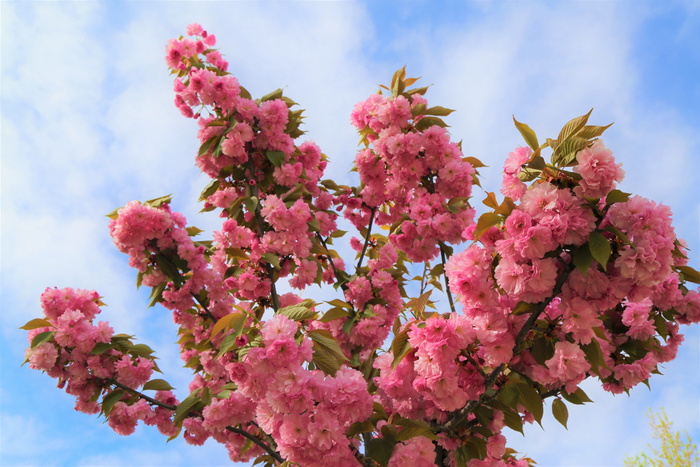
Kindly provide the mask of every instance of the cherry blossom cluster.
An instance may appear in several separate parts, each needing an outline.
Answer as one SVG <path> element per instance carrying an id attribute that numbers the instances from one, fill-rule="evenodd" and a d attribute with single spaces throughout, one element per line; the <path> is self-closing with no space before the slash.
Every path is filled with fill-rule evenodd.
<path id="1" fill-rule="evenodd" d="M 115 335 L 112 328 L 104 320 L 94 324 L 93 320 L 100 311 L 100 297 L 96 292 L 83 290 L 47 288 L 41 296 L 41 303 L 45 318 L 31 320 L 24 328 L 29 330 L 28 335 L 30 346 L 26 353 L 30 368 L 40 370 L 57 379 L 59 388 L 64 388 L 68 394 L 76 397 L 75 410 L 89 414 L 103 413 L 107 418 L 109 426 L 120 435 L 133 434 L 138 421 L 157 426 L 163 435 L 172 436 L 177 430 L 172 419 L 173 411 L 149 403 L 144 399 L 134 396 L 135 390 L 149 381 L 156 367 L 149 348 L 132 346 L 128 335 Z M 154 401 L 172 405 L 178 403 L 169 390 L 156 391 Z M 130 388 L 131 392 L 116 388 Z"/>
<path id="2" fill-rule="evenodd" d="M 166 61 L 178 76 L 175 81 L 176 104 L 186 116 L 197 118 L 200 127 L 199 138 L 202 145 L 195 163 L 215 181 L 202 195 L 206 210 L 221 209 L 221 216 L 227 218 L 221 231 L 216 233 L 213 263 L 217 272 L 226 276 L 226 285 L 241 300 L 255 300 L 270 296 L 273 279 L 271 269 L 280 277 L 290 276 L 290 285 L 302 289 L 314 282 L 334 282 L 335 270 L 342 270 L 344 265 L 340 258 L 312 251 L 319 242 L 318 237 L 327 238 L 335 231 L 337 214 L 333 208 L 337 201 L 319 182 L 326 166 L 326 158 L 315 143 L 308 141 L 297 146 L 294 140 L 303 133 L 298 129 L 302 111 L 289 109 L 296 104 L 278 91 L 257 101 L 251 99 L 248 93 L 227 70 L 228 65 L 213 47 L 216 40 L 199 26 L 188 27 L 189 38 L 169 43 Z M 239 251 L 238 255 L 229 254 L 231 248 Z M 206 118 L 200 114 L 203 110 L 210 112 Z M 252 198 L 256 201 L 252 204 L 242 202 Z"/>
<path id="3" fill-rule="evenodd" d="M 450 111 L 441 107 L 429 108 L 421 90 L 410 90 L 387 97 L 379 93 L 356 105 L 351 114 L 351 121 L 364 137 L 367 147 L 358 152 L 355 163 L 362 185 L 356 197 L 345 200 L 346 208 L 345 214 L 359 230 L 367 226 L 373 212 L 379 225 L 401 224 L 390 236 L 390 241 L 413 261 L 420 262 L 436 258 L 440 242 L 458 244 L 463 242 L 462 233 L 473 221 L 474 211 L 465 201 L 471 196 L 472 178 L 475 173 L 473 166 L 464 159 L 460 146 L 451 141 L 443 121 L 430 115 L 447 115 Z M 394 78 L 404 83 L 402 74 Z"/>

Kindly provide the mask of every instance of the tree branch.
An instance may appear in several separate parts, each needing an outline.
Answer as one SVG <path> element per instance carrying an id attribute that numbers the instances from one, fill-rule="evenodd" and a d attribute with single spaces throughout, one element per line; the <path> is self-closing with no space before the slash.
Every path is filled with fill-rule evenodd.
<path id="1" fill-rule="evenodd" d="M 229 426 L 227 426 L 226 429 L 231 432 L 236 433 L 245 437 L 264 450 L 280 464 L 284 462 L 284 460 L 279 453 L 272 448 L 257 437 L 240 428 Z"/>
<path id="2" fill-rule="evenodd" d="M 371 230 L 373 225 L 374 218 L 376 211 L 376 207 L 371 208 L 371 213 L 368 225 L 364 243 L 362 251 L 357 265 L 356 270 L 359 270 L 362 264 L 362 262 L 368 246 L 371 234 Z"/>
<path id="3" fill-rule="evenodd" d="M 445 252 L 442 243 L 440 243 L 439 246 L 443 268 L 443 275 L 446 288 L 446 292 L 450 306 L 451 312 L 456 313 L 456 311 L 454 303 L 449 284 L 449 280 L 444 270 L 446 265 L 447 260 Z"/>
<path id="4" fill-rule="evenodd" d="M 177 406 L 164 403 L 150 397 L 111 378 L 107 378 L 103 380 L 109 384 L 113 385 L 130 393 L 146 401 L 151 404 L 176 412 Z M 278 452 L 273 449 L 258 437 L 249 433 L 241 428 L 226 426 L 227 430 L 241 435 L 247 438 L 267 452 L 271 456 L 280 463 L 284 462 L 284 460 Z"/>
<path id="5" fill-rule="evenodd" d="M 258 231 L 258 235 L 261 240 L 264 234 L 263 218 L 260 212 L 260 198 L 257 183 L 251 185 L 253 192 L 253 194 L 257 200 L 257 202 L 253 213 L 255 218 Z M 271 292 L 272 306 L 275 313 L 280 308 L 278 294 L 277 295 L 276 284 L 273 275 L 273 271 L 272 267 L 269 263 L 265 265 L 265 269 L 271 284 Z M 251 181 L 255 182 L 254 178 L 255 168 L 253 161 L 251 152 L 248 150 L 248 167 L 250 171 Z"/>

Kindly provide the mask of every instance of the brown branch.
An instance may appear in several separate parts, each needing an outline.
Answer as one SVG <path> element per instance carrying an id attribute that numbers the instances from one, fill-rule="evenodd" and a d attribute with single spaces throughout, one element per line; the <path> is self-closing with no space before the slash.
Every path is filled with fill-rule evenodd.
<path id="1" fill-rule="evenodd" d="M 258 200 L 253 213 L 255 218 L 258 231 L 258 235 L 261 240 L 265 232 L 263 223 L 264 221 L 260 212 L 260 193 L 256 182 L 250 186 L 252 187 L 254 197 Z M 280 307 L 278 295 L 276 288 L 276 284 L 274 279 L 272 266 L 269 263 L 265 265 L 265 269 L 271 284 L 271 296 L 273 309 L 276 313 Z M 251 181 L 255 182 L 254 178 L 255 168 L 252 157 L 252 154 L 249 150 L 248 155 L 248 167 L 250 171 Z"/>
<path id="2" fill-rule="evenodd" d="M 153 405 L 156 405 L 163 408 L 174 411 L 177 409 L 177 406 L 172 405 L 161 402 L 154 399 L 134 389 L 124 385 L 112 378 L 105 378 L 104 381 L 128 392 L 139 397 Z"/>
<path id="3" fill-rule="evenodd" d="M 371 213 L 368 225 L 364 243 L 362 251 L 356 269 L 356 271 L 361 268 L 362 262 L 368 246 L 371 234 L 371 230 L 373 225 L 374 218 L 376 211 L 376 207 L 371 208 Z"/>
<path id="4" fill-rule="evenodd" d="M 130 393 L 146 401 L 151 404 L 176 412 L 177 406 L 164 403 L 150 397 L 111 378 L 107 378 L 103 380 L 109 384 L 113 385 Z M 258 437 L 240 428 L 228 426 L 225 428 L 230 431 L 241 435 L 247 438 L 267 452 L 271 456 L 280 463 L 284 463 L 284 460 L 278 452 L 273 449 Z M 201 414 L 191 414 L 187 416 L 201 416 Z"/>
<path id="5" fill-rule="evenodd" d="M 449 284 L 448 278 L 445 272 L 445 268 L 447 260 L 445 252 L 442 243 L 439 246 L 443 268 L 443 275 L 445 283 L 446 289 L 446 295 L 447 295 L 451 311 L 456 314 L 456 311 L 454 303 Z"/>
<path id="6" fill-rule="evenodd" d="M 317 231 L 316 235 L 317 237 L 328 254 L 328 259 L 332 269 L 336 278 L 340 284 L 341 289 L 345 290 L 347 289 L 347 285 L 341 281 L 341 278 L 333 260 L 330 254 L 330 250 L 328 249 L 327 244 L 324 238 Z"/>
<path id="7" fill-rule="evenodd" d="M 215 317 L 208 308 L 199 297 L 192 292 L 189 292 L 192 296 L 202 308 L 205 312 L 208 318 L 212 320 L 214 323 L 218 320 Z"/>
<path id="8" fill-rule="evenodd" d="M 245 437 L 264 450 L 280 464 L 284 462 L 284 460 L 279 453 L 272 448 L 257 437 L 240 428 L 229 426 L 227 426 L 226 429 L 231 432 L 236 433 Z"/>

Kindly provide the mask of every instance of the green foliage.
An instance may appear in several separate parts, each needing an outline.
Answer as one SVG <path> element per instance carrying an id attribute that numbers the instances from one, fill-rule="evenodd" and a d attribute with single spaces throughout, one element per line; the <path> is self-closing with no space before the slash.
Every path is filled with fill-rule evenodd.
<path id="1" fill-rule="evenodd" d="M 659 412 L 647 411 L 647 415 L 649 419 L 649 424 L 653 431 L 652 437 L 660 441 L 659 450 L 649 445 L 652 454 L 641 453 L 633 457 L 627 457 L 623 459 L 624 467 L 691 467 L 699 465 L 700 459 L 697 446 L 691 439 L 688 434 L 684 433 L 685 440 L 681 440 L 681 433 L 673 430 L 665 410 L 661 408 Z"/>

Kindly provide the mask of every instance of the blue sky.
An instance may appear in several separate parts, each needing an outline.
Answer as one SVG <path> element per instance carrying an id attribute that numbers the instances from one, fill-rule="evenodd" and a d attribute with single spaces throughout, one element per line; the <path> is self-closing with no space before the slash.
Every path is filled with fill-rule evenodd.
<path id="1" fill-rule="evenodd" d="M 39 314 L 38 297 L 46 286 L 97 289 L 109 305 L 101 318 L 157 349 L 162 370 L 184 398 L 190 371 L 182 369 L 174 343 L 175 329 L 166 310 L 145 308 L 147 292 L 134 290 L 134 273 L 109 240 L 105 214 L 133 199 L 144 200 L 173 192 L 175 208 L 186 215 L 190 223 L 212 232 L 217 220 L 198 214 L 197 196 L 206 182 L 192 164 L 197 147 L 194 122 L 182 118 L 172 104 L 172 82 L 163 62 L 164 43 L 183 33 L 188 22 L 199 22 L 214 35 L 241 83 L 257 97 L 280 87 L 307 110 L 306 131 L 332 159 L 327 176 L 346 180 L 358 139 L 349 124 L 351 106 L 389 81 L 394 70 L 407 64 L 408 74 L 432 86 L 427 96 L 431 103 L 457 109 L 448 119 L 453 137 L 464 141 L 464 152 L 484 160 L 482 186 L 496 191 L 503 159 L 521 141 L 510 116 L 529 124 L 541 137 L 554 136 L 566 121 L 595 107 L 591 122 L 601 125 L 614 121 L 604 140 L 623 164 L 627 176 L 621 188 L 672 206 L 678 235 L 691 245 L 691 265 L 700 269 L 700 208 L 697 179 L 700 161 L 700 3 L 639 1 L 513 2 L 413 1 L 348 2 L 0 2 L 1 28 L 2 156 L 0 365 L 0 461 L 1 465 L 112 466 L 226 465 L 228 460 L 222 446 L 191 447 L 178 440 L 167 444 L 154 428 L 140 427 L 132 437 L 119 437 L 100 419 L 74 412 L 72 398 L 56 388 L 52 379 L 20 365 L 27 342 L 18 327 Z M 510 445 L 546 466 L 621 466 L 623 456 L 643 450 L 650 437 L 643 411 L 664 406 L 675 424 L 700 440 L 700 329 L 685 328 L 686 339 L 677 359 L 651 380 L 652 391 L 636 387 L 629 397 L 608 395 L 591 383 L 583 386 L 596 404 L 571 409 L 568 432 L 551 418 L 521 434 L 508 434 Z"/>

